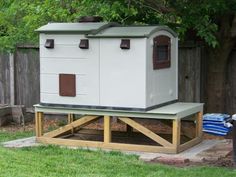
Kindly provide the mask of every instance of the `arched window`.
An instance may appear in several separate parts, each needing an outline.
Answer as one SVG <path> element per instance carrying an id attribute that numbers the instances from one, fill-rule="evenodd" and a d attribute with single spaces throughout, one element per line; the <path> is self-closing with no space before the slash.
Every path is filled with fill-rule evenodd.
<path id="1" fill-rule="evenodd" d="M 171 49 L 171 41 L 169 37 L 167 36 L 162 35 L 155 37 L 153 40 L 153 69 L 157 69 L 168 68 L 171 66 L 171 57 L 170 53 Z"/>

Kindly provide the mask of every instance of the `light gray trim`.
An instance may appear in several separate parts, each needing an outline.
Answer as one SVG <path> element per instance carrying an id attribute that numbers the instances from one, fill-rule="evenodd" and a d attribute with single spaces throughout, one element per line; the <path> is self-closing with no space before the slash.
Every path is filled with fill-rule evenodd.
<path id="1" fill-rule="evenodd" d="M 121 32 L 120 34 L 116 34 L 110 35 L 112 34 L 106 34 L 106 30 L 102 31 L 99 33 L 93 34 L 89 34 L 85 36 L 88 38 L 148 38 L 153 34 L 159 31 L 166 31 L 173 35 L 174 37 L 178 37 L 177 33 L 176 33 L 171 29 L 167 26 L 146 26 L 142 25 L 144 26 L 120 26 L 120 29 L 130 27 L 138 27 L 142 28 L 149 27 L 153 27 L 154 29 L 149 32 L 145 34 L 145 32 L 141 34 L 135 34 L 135 30 L 133 34 L 124 34 L 124 32 Z"/>
<path id="2" fill-rule="evenodd" d="M 36 31 L 40 33 L 51 34 L 85 34 L 87 38 L 147 38 L 151 36 L 154 33 L 162 30 L 167 31 L 173 35 L 175 37 L 177 37 L 177 35 L 173 30 L 166 26 L 156 25 L 157 26 L 151 25 L 127 26 L 122 26 L 119 24 L 114 22 L 110 22 L 108 23 L 53 23 L 45 25 L 34 31 Z M 116 28 L 111 28 L 113 27 L 118 27 Z"/>
<path id="3" fill-rule="evenodd" d="M 179 103 L 176 103 L 165 106 L 148 111 L 144 112 L 138 111 L 113 110 L 101 109 L 75 108 L 63 107 L 43 106 L 39 104 L 35 105 L 34 104 L 35 110 L 35 112 L 56 113 L 64 113 L 68 114 L 69 113 L 87 115 L 99 115 L 103 116 L 105 115 L 114 116 L 127 117 L 140 118 L 161 119 L 181 119 L 187 116 L 203 111 L 203 104 L 201 103 L 183 103 L 177 102 Z"/>
<path id="4" fill-rule="evenodd" d="M 91 36 L 92 35 L 86 35 L 87 38 L 148 38 L 149 35 L 132 35 L 134 36 L 129 35 L 125 36 L 126 35 L 118 35 L 114 36 L 116 35 L 112 36 L 99 36 L 95 35 Z"/>
<path id="5" fill-rule="evenodd" d="M 96 29 L 87 29 L 89 30 L 84 29 L 82 30 L 78 28 L 79 29 L 63 29 L 65 30 L 57 29 L 53 29 L 55 28 L 49 29 L 43 29 L 47 26 L 51 24 L 48 24 L 41 27 L 34 31 L 41 33 L 50 34 L 69 34 L 67 33 L 72 34 L 92 34 L 94 35 L 107 28 L 116 26 L 120 26 L 120 24 L 114 22 L 110 22 L 108 23 L 103 23 L 103 25 L 102 25 Z M 89 25 L 86 23 L 79 23 L 79 25 Z M 96 24 L 95 22 L 94 24 Z M 97 24 L 99 24 L 98 22 Z M 66 26 L 66 23 L 65 24 Z"/>
<path id="6" fill-rule="evenodd" d="M 112 27 L 121 26 L 120 24 L 113 22 L 109 22 L 111 23 L 107 23 L 107 24 L 102 26 L 96 30 L 94 30 L 89 34 L 96 34 L 108 28 Z"/>
<path id="7" fill-rule="evenodd" d="M 172 104 L 177 102 L 177 100 L 174 100 L 160 104 L 151 106 L 152 107 L 143 108 L 139 108 L 131 107 L 133 108 L 125 107 L 119 107 L 103 106 L 96 106 L 82 105 L 78 105 L 72 104 L 74 105 L 68 104 L 59 104 L 49 103 L 45 103 L 41 102 L 40 105 L 44 106 L 55 107 L 61 107 L 70 108 L 87 109 L 91 109 L 108 110 L 115 110 L 128 111 L 132 111 L 145 112 L 151 110 L 168 105 Z"/>
<path id="8" fill-rule="evenodd" d="M 178 37 L 177 33 L 175 32 L 167 26 L 159 26 L 159 27 L 151 31 L 148 36 L 149 37 L 153 34 L 161 30 L 164 30 L 172 34 L 174 37 Z"/>

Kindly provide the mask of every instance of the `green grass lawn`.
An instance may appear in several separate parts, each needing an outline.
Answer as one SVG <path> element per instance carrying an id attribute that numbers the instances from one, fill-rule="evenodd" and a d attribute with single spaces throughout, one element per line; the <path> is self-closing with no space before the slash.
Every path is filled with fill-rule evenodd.
<path id="1" fill-rule="evenodd" d="M 72 149 L 62 148 L 55 146 L 41 146 L 41 147 L 14 149 L 9 149 L 0 147 L 0 177 L 67 177 L 71 176 L 94 177 L 100 177 L 104 176 L 111 177 L 152 177 L 194 177 L 212 177 L 216 176 L 225 177 L 231 177 L 236 176 L 236 170 L 224 168 L 210 167 L 193 167 L 179 168 L 171 166 L 167 166 L 158 164 L 148 164 L 138 160 L 138 157 L 133 155 L 124 155 L 118 152 L 90 151 L 91 150 Z M 0 131 L 0 142 L 19 137 L 31 136 L 33 132 L 19 133 L 14 134 Z"/>
<path id="2" fill-rule="evenodd" d="M 27 137 L 33 136 L 35 134 L 31 131 L 25 131 L 13 132 L 1 131 L 0 129 L 0 143 L 3 142 L 13 140 L 22 138 Z"/>

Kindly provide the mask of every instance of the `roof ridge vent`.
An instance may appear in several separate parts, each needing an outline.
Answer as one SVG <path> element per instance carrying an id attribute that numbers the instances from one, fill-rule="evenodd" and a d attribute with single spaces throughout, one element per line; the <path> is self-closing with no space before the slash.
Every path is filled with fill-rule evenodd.
<path id="1" fill-rule="evenodd" d="M 100 16 L 81 16 L 78 21 L 78 22 L 83 23 L 87 23 L 94 22 L 94 23 L 98 22 L 102 22 L 103 20 L 104 19 Z"/>

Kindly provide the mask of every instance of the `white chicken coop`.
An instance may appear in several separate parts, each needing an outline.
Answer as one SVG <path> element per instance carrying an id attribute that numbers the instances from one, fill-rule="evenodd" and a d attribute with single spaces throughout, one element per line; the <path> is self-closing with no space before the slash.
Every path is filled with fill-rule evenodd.
<path id="1" fill-rule="evenodd" d="M 40 81 L 41 85 L 40 92 L 40 101 L 42 105 L 55 105 L 75 107 L 98 108 L 134 110 L 146 111 L 156 107 L 176 101 L 178 98 L 178 39 L 176 33 L 166 26 L 122 26 L 116 23 L 91 22 L 89 23 L 50 23 L 41 27 L 37 30 L 40 34 Z"/>

